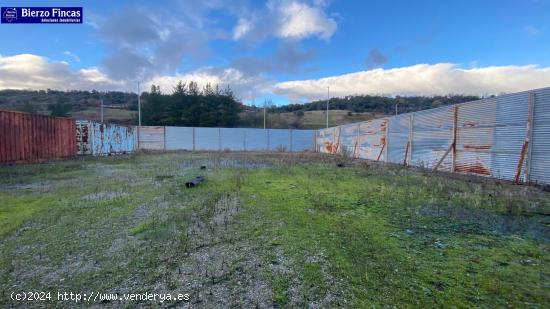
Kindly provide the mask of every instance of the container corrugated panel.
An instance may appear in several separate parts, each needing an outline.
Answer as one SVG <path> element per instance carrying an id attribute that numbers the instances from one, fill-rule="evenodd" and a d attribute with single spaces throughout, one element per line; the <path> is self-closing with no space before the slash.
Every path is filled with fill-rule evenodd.
<path id="1" fill-rule="evenodd" d="M 220 128 L 214 128 L 196 127 L 195 130 L 195 150 L 202 150 L 217 151 L 222 150 L 221 146 L 220 133 Z"/>
<path id="2" fill-rule="evenodd" d="M 160 126 L 142 126 L 138 128 L 138 142 L 139 144 L 137 148 L 147 150 L 165 150 L 165 132 L 164 127 Z"/>
<path id="3" fill-rule="evenodd" d="M 91 148 L 91 153 L 94 155 L 100 155 L 121 154 L 134 152 L 136 148 L 136 132 L 135 127 L 116 125 L 118 124 L 104 124 L 97 122 L 90 122 L 90 127 L 89 141 Z"/>
<path id="4" fill-rule="evenodd" d="M 403 163 L 405 158 L 406 146 L 409 139 L 409 132 L 410 114 L 402 114 L 389 118 L 389 135 L 387 138 L 388 148 L 387 153 L 388 157 L 386 161 L 394 163 Z"/>
<path id="5" fill-rule="evenodd" d="M 385 161 L 386 130 L 388 123 L 388 119 L 375 119 L 373 120 L 359 123 L 359 134 L 357 151 L 358 157 L 373 160 L 378 160 Z"/>
<path id="6" fill-rule="evenodd" d="M 55 158 L 72 157 L 77 156 L 76 139 L 76 128 L 74 119 L 61 118 L 38 115 L 9 111 L 0 111 L 0 162 L 6 163 L 29 162 L 37 162 Z"/>
<path id="7" fill-rule="evenodd" d="M 174 127 L 166 126 L 165 129 L 165 142 L 167 150 L 193 150 L 193 128 L 189 127 Z"/>
<path id="8" fill-rule="evenodd" d="M 289 130 L 281 129 L 269 129 L 269 150 L 274 151 L 290 151 L 290 137 Z"/>
<path id="9" fill-rule="evenodd" d="M 292 151 L 314 151 L 315 145 L 315 130 L 292 130 Z"/>
<path id="10" fill-rule="evenodd" d="M 239 128 L 221 128 L 220 131 L 221 150 L 240 151 L 245 151 L 245 133 L 243 129 Z M 212 148 L 217 141 L 213 142 Z"/>
<path id="11" fill-rule="evenodd" d="M 530 160 L 530 174 L 529 181 L 532 182 L 550 184 L 550 88 L 535 91 L 535 102 L 533 120 L 533 127 L 532 146 Z"/>

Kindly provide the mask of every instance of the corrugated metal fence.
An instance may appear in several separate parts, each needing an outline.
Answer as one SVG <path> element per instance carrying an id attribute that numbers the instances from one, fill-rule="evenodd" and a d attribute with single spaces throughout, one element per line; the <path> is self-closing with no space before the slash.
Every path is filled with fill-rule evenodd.
<path id="1" fill-rule="evenodd" d="M 75 129 L 75 121 L 71 119 L 51 117 L 10 111 L 0 111 L 0 162 L 4 163 L 21 162 L 37 162 L 50 159 L 76 156 L 76 147 L 74 135 Z"/>
<path id="2" fill-rule="evenodd" d="M 354 157 L 462 173 L 468 173 L 510 180 L 550 184 L 550 88 L 535 90 L 505 95 L 449 106 L 351 124 L 319 130 L 316 138 L 317 152 L 345 154 Z"/>
<path id="3" fill-rule="evenodd" d="M 287 151 L 292 152 L 310 150 L 315 150 L 315 130 L 271 129 L 235 128 L 178 127 L 146 126 L 138 127 L 138 148 L 146 150 L 179 150 L 202 151 Z"/>
<path id="4" fill-rule="evenodd" d="M 79 155 L 89 154 L 96 155 L 123 154 L 135 151 L 136 147 L 136 141 L 137 137 L 136 128 L 132 126 L 123 126 L 115 124 L 104 124 L 99 122 L 87 121 L 76 121 L 76 131 L 77 149 Z"/>

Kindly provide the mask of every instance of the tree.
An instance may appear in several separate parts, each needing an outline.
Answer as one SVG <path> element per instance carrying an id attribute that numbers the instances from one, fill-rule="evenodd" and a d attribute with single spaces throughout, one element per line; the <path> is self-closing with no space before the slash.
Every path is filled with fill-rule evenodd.
<path id="1" fill-rule="evenodd" d="M 25 105 L 22 105 L 16 108 L 17 111 L 34 114 L 35 112 L 36 114 L 36 107 L 28 101 L 23 104 Z"/>
<path id="2" fill-rule="evenodd" d="M 69 117 L 72 107 L 71 105 L 66 103 L 68 98 L 64 97 L 60 97 L 57 102 L 58 103 L 48 105 L 48 108 L 51 112 L 51 116 L 62 117 Z"/>
<path id="3" fill-rule="evenodd" d="M 151 92 L 143 95 L 142 116 L 142 122 L 146 125 L 198 126 L 219 127 L 219 126 L 232 127 L 239 125 L 239 113 L 241 110 L 241 105 L 234 98 L 230 87 L 219 92 L 219 87 L 208 84 L 204 86 L 202 91 L 199 91 L 197 82 L 191 81 L 187 84 L 180 81 L 174 89 L 171 95 L 165 95 L 161 94 L 158 86 L 151 86 Z"/>

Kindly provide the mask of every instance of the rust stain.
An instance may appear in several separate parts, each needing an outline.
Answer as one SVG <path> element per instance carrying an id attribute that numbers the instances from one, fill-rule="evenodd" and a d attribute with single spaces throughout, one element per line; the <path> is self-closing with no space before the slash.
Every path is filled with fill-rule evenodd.
<path id="1" fill-rule="evenodd" d="M 479 123 L 480 122 L 466 121 L 465 121 L 463 125 L 464 127 L 468 127 L 470 128 L 478 125 Z"/>
<path id="2" fill-rule="evenodd" d="M 479 162 L 474 162 L 476 163 L 468 164 L 456 164 L 455 167 L 455 171 L 457 172 L 466 173 L 470 173 L 489 176 L 490 174 L 491 176 L 490 170 L 481 163 Z"/>
<path id="3" fill-rule="evenodd" d="M 473 145 L 463 145 L 464 149 L 471 150 L 489 150 L 493 147 L 490 145 L 486 145 L 488 144 L 482 145 L 484 144 L 479 145 L 475 145 L 471 144 Z"/>
<path id="4" fill-rule="evenodd" d="M 326 141 L 323 143 L 325 148 L 326 152 L 332 154 L 336 154 L 338 151 L 339 146 L 338 143 L 335 144 L 329 141 Z"/>

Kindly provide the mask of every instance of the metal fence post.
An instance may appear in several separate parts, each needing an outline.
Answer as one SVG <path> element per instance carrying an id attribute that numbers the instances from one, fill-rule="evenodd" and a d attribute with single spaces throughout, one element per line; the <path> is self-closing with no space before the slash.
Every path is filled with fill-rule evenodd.
<path id="1" fill-rule="evenodd" d="M 531 162 L 532 151 L 533 145 L 533 141 L 532 136 L 533 138 L 534 124 L 535 109 L 536 103 L 536 95 L 534 91 L 529 92 L 528 112 L 527 129 L 527 133 L 526 137 L 528 142 L 527 157 L 526 159 L 524 175 L 526 183 L 530 182 Z"/>
<path id="2" fill-rule="evenodd" d="M 408 165 L 411 165 L 412 160 L 413 156 L 412 157 L 413 147 L 413 142 L 414 134 L 413 136 L 414 118 L 414 113 L 412 113 L 409 117 L 409 142 L 408 161 Z"/>
<path id="3" fill-rule="evenodd" d="M 453 114 L 453 134 L 451 160 L 452 160 L 451 171 L 455 173 L 456 160 L 457 150 L 458 130 L 458 121 L 459 105 L 455 105 L 454 107 Z"/>

